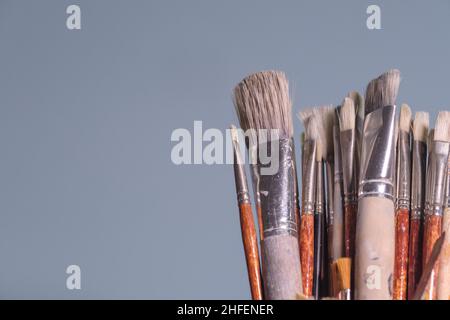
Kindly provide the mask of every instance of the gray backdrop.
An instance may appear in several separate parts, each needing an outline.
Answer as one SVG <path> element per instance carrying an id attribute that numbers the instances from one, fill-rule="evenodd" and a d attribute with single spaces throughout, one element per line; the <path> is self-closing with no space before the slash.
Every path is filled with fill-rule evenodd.
<path id="1" fill-rule="evenodd" d="M 430 110 L 433 120 L 437 110 L 449 107 L 450 1 L 420 1 L 260 1 L 161 0 L 157 1 L 15 1 L 0 0 L 0 298 L 249 298 L 249 291 L 242 247 L 231 166 L 174 166 L 170 159 L 172 131 L 176 128 L 193 129 L 193 120 L 202 120 L 204 128 L 224 129 L 237 122 L 231 100 L 232 87 L 248 73 L 269 69 L 283 69 L 290 79 L 295 110 L 310 105 L 338 103 L 348 91 L 356 89 L 362 91 L 369 80 L 389 68 L 398 67 L 404 75 L 398 103 L 406 101 L 415 109 Z M 370 31 L 366 28 L 366 7 L 373 3 L 382 6 L 382 30 Z M 66 27 L 66 6 L 80 4 L 82 12 L 82 31 L 69 31 Z M 66 266 L 78 264 L 82 271 L 82 290 L 66 290 Z M 294 119 L 296 137 L 301 133 L 300 123 Z"/>

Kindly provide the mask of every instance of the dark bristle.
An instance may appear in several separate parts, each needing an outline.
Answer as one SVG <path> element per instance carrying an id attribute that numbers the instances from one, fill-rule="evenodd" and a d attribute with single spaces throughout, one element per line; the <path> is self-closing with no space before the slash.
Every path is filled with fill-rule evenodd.
<path id="1" fill-rule="evenodd" d="M 234 102 L 236 110 L 241 126 L 244 130 L 253 129 L 279 129 L 280 138 L 291 138 L 293 134 L 292 114 L 291 113 L 292 104 L 289 95 L 289 87 L 288 82 L 284 73 L 277 71 L 267 71 L 250 75 L 240 82 L 234 90 Z"/>

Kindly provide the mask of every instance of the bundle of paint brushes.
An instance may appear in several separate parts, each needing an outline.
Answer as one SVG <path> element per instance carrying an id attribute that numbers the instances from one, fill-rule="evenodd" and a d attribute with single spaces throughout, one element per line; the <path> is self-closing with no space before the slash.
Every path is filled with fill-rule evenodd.
<path id="1" fill-rule="evenodd" d="M 429 130 L 429 115 L 424 112 L 417 112 L 413 121 L 410 107 L 405 104 L 398 110 L 395 103 L 400 83 L 399 70 L 390 70 L 368 84 L 364 98 L 356 92 L 350 93 L 338 107 L 327 106 L 304 109 L 297 114 L 305 129 L 300 137 L 301 149 L 301 165 L 297 169 L 292 118 L 292 107 L 287 79 L 282 72 L 272 71 L 250 75 L 237 85 L 234 91 L 234 103 L 242 131 L 232 126 L 235 178 L 245 256 L 253 299 L 316 299 L 363 300 L 450 299 L 450 240 L 444 236 L 450 231 L 450 112 L 439 112 L 434 130 Z M 258 230 L 254 218 L 245 167 L 245 153 L 248 159 Z"/>

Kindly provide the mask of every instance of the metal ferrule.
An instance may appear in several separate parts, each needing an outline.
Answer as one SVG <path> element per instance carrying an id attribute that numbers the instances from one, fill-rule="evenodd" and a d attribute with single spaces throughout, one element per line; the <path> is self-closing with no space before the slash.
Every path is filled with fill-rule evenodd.
<path id="1" fill-rule="evenodd" d="M 334 126 L 333 131 L 334 152 L 334 182 L 338 182 L 340 183 L 343 179 L 341 155 L 341 150 L 339 132 L 339 128 L 338 126 Z"/>
<path id="2" fill-rule="evenodd" d="M 355 135 L 355 131 L 354 129 L 340 132 L 341 155 L 343 178 L 343 182 L 344 204 L 352 203 L 356 201 L 356 178 L 355 155 L 355 141 L 356 143 Z"/>
<path id="3" fill-rule="evenodd" d="M 273 156 L 278 151 L 278 172 L 272 175 L 260 175 L 259 189 L 263 219 L 263 229 L 265 238 L 280 235 L 289 235 L 297 237 L 297 226 L 294 203 L 294 182 L 293 151 L 293 139 L 279 139 L 276 144 L 279 150 L 273 150 L 271 141 L 259 146 L 266 148 L 269 153 Z M 272 162 L 267 164 L 259 163 L 260 170 L 263 168 L 268 168 L 274 165 Z"/>
<path id="4" fill-rule="evenodd" d="M 448 208 L 450 207 L 450 156 L 449 158 L 447 167 L 446 178 L 445 196 L 445 207 Z"/>
<path id="5" fill-rule="evenodd" d="M 449 148 L 450 144 L 445 142 L 437 141 L 432 142 L 432 151 L 431 151 L 427 169 L 426 200 L 425 215 L 442 215 L 444 202 L 446 178 L 447 173 Z"/>
<path id="6" fill-rule="evenodd" d="M 338 295 L 338 299 L 341 300 L 351 300 L 351 293 L 350 289 L 343 289 L 345 290 L 341 290 Z"/>
<path id="7" fill-rule="evenodd" d="M 326 161 L 325 164 L 326 182 L 325 180 L 326 186 L 326 220 L 329 226 L 333 225 L 334 221 L 334 208 L 333 204 L 334 194 L 334 178 L 333 180 L 334 172 L 334 168 L 333 170 L 334 164 L 330 161 Z"/>
<path id="8" fill-rule="evenodd" d="M 255 202 L 258 206 L 261 202 L 261 200 L 259 190 L 259 184 L 260 178 L 259 169 L 258 165 L 254 164 L 250 164 L 250 168 L 252 184 L 254 192 L 254 196 Z"/>
<path id="9" fill-rule="evenodd" d="M 315 214 L 323 214 L 324 212 L 324 191 L 323 166 L 323 161 L 320 161 L 316 162 L 317 169 L 316 176 L 316 190 L 315 209 Z"/>
<path id="10" fill-rule="evenodd" d="M 414 141 L 412 149 L 412 165 L 411 188 L 411 219 L 420 219 L 423 217 L 423 213 L 425 200 L 425 178 L 427 155 L 427 146 L 425 142 L 419 141 Z"/>
<path id="11" fill-rule="evenodd" d="M 296 154 L 295 150 L 295 146 L 293 143 L 293 156 L 292 154 L 293 159 L 294 177 L 295 182 L 294 183 L 294 199 L 295 209 L 299 208 L 299 200 L 298 183 L 297 166 L 295 154 Z"/>
<path id="12" fill-rule="evenodd" d="M 306 140 L 304 144 L 302 156 L 303 161 L 302 168 L 302 214 L 314 214 L 315 196 L 316 176 L 316 172 L 317 168 L 315 159 L 316 157 L 316 142 L 311 140 Z"/>
<path id="13" fill-rule="evenodd" d="M 250 199 L 249 192 L 245 170 L 242 156 L 241 154 L 240 147 L 236 141 L 233 141 L 234 155 L 234 168 L 235 180 L 237 196 L 237 200 L 239 204 L 250 203 Z"/>
<path id="14" fill-rule="evenodd" d="M 399 132 L 398 141 L 397 148 L 398 146 L 397 172 L 396 181 L 397 187 L 396 198 L 397 204 L 397 208 L 402 209 L 410 209 L 410 190 L 411 167 L 410 136 L 409 132 L 407 132 L 400 130 Z"/>
<path id="15" fill-rule="evenodd" d="M 393 200 L 394 196 L 395 153 L 395 106 L 385 106 L 374 111 L 366 116 L 363 135 L 360 173 L 359 194 L 359 198 L 370 197 L 384 197 Z"/>

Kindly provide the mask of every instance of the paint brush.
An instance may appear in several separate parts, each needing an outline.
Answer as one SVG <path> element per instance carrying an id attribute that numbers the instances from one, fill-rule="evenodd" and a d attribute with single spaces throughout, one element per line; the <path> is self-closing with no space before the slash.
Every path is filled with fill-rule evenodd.
<path id="1" fill-rule="evenodd" d="M 439 261 L 438 285 L 437 296 L 437 300 L 450 300 L 450 237 L 445 235 L 442 252 Z M 445 208 L 443 216 L 443 231 L 446 235 L 450 234 L 450 159 L 447 166 L 446 180 Z"/>
<path id="2" fill-rule="evenodd" d="M 400 115 L 397 145 L 397 166 L 396 183 L 397 187 L 396 192 L 395 237 L 395 259 L 393 281 L 393 300 L 406 300 L 407 296 L 408 245 L 409 241 L 409 226 L 410 204 L 411 159 L 410 138 L 411 119 L 412 115 L 410 107 L 404 103 L 400 111 Z"/>
<path id="3" fill-rule="evenodd" d="M 328 236 L 332 239 L 329 246 L 331 247 L 330 254 L 330 260 L 333 261 L 344 256 L 344 225 L 343 202 L 343 175 L 342 171 L 341 148 L 339 134 L 340 136 L 339 116 L 341 108 L 340 106 L 336 108 L 335 117 L 335 124 L 333 127 L 334 167 L 334 175 L 333 206 L 333 215 L 330 217 L 332 228 L 331 236 Z"/>
<path id="4" fill-rule="evenodd" d="M 251 139 L 253 145 L 249 148 L 257 150 L 257 167 L 259 180 L 256 185 L 259 192 L 263 223 L 263 239 L 261 243 L 263 273 L 264 295 L 267 300 L 283 300 L 294 299 L 302 293 L 302 286 L 298 239 L 298 233 L 295 214 L 295 178 L 293 144 L 293 129 L 291 111 L 292 105 L 289 95 L 289 85 L 284 73 L 277 71 L 268 71 L 250 75 L 240 82 L 234 90 L 234 100 L 241 126 L 245 130 L 252 129 L 255 133 L 256 139 Z"/>
<path id="5" fill-rule="evenodd" d="M 359 93 L 355 91 L 350 93 L 349 93 L 348 97 L 352 99 L 354 103 L 356 113 L 355 130 L 356 128 L 355 137 L 355 169 L 356 181 L 359 182 L 359 168 L 361 156 L 361 148 L 365 116 L 365 112 L 364 97 L 359 94 Z"/>
<path id="6" fill-rule="evenodd" d="M 233 144 L 234 156 L 234 169 L 236 189 L 238 205 L 239 206 L 241 230 L 244 250 L 252 298 L 254 300 L 263 300 L 261 279 L 260 264 L 258 248 L 258 244 L 248 187 L 247 180 L 243 163 L 243 159 L 241 155 L 241 146 L 239 142 L 238 133 L 236 127 L 231 126 L 231 135 Z"/>
<path id="7" fill-rule="evenodd" d="M 430 157 L 427 165 L 426 188 L 425 222 L 424 229 L 423 251 L 424 265 L 428 262 L 435 242 L 440 236 L 442 232 L 442 223 L 445 192 L 445 186 L 447 170 L 447 164 L 450 146 L 450 112 L 439 112 L 436 122 L 433 141 L 431 145 Z M 437 277 L 439 264 L 436 264 L 425 292 L 425 300 L 433 300 L 437 299 Z"/>
<path id="8" fill-rule="evenodd" d="M 391 282 L 394 266 L 395 232 L 394 180 L 395 168 L 395 103 L 400 82 L 400 71 L 392 70 L 370 82 L 366 90 L 365 109 L 366 114 L 363 134 L 358 199 L 358 218 L 356 231 L 355 274 L 355 296 L 357 300 L 392 300 Z"/>
<path id="9" fill-rule="evenodd" d="M 341 258 L 336 261 L 337 274 L 338 282 L 338 296 L 339 300 L 351 300 L 351 265 L 352 263 L 350 258 Z"/>
<path id="10" fill-rule="evenodd" d="M 356 214 L 357 214 L 356 179 L 356 162 L 355 156 L 356 152 L 355 148 L 356 144 L 356 133 L 355 129 L 356 115 L 354 101 L 350 98 L 345 98 L 342 104 L 340 115 L 340 136 L 341 152 L 343 179 L 344 207 L 344 247 L 345 257 L 354 258 L 355 242 Z"/>
<path id="11" fill-rule="evenodd" d="M 417 112 L 413 124 L 412 168 L 411 187 L 411 208 L 410 223 L 409 246 L 408 271 L 408 299 L 412 299 L 421 275 L 422 265 L 422 241 L 423 221 L 425 198 L 425 180 L 427 157 L 427 141 L 429 125 L 429 114 L 425 112 Z"/>
<path id="12" fill-rule="evenodd" d="M 314 221 L 315 205 L 316 183 L 316 174 L 317 168 L 316 159 L 318 132 L 318 122 L 315 116 L 313 116 L 311 110 L 299 112 L 298 117 L 303 122 L 305 129 L 305 139 L 303 144 L 302 157 L 302 201 L 300 233 L 300 247 L 301 265 L 303 285 L 303 291 L 305 296 L 309 297 L 313 295 L 314 259 Z"/>

